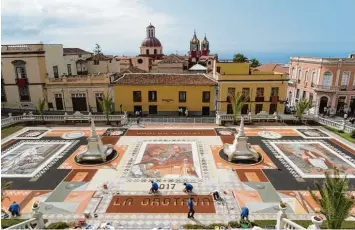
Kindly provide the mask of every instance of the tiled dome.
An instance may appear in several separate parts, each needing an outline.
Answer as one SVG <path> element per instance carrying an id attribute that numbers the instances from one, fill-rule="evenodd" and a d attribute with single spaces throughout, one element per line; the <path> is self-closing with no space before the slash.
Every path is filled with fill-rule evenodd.
<path id="1" fill-rule="evenodd" d="M 161 43 L 160 42 L 157 38 L 153 37 L 148 37 L 142 42 L 141 46 L 150 47 L 161 47 Z"/>

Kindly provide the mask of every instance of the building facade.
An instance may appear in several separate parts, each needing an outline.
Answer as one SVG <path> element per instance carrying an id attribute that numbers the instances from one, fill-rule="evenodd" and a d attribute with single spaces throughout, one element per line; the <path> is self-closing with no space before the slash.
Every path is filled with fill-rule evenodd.
<path id="1" fill-rule="evenodd" d="M 115 110 L 119 110 L 122 106 L 123 111 L 127 111 L 129 114 L 133 114 L 137 111 L 141 111 L 143 115 L 166 115 L 175 116 L 179 115 L 179 108 L 183 111 L 188 110 L 188 114 L 192 116 L 197 115 L 214 116 L 216 102 L 217 82 L 204 74 L 174 74 L 152 73 L 126 73 L 112 84 L 115 98 Z"/>
<path id="2" fill-rule="evenodd" d="M 218 99 L 217 110 L 222 114 L 233 114 L 232 104 L 230 102 L 229 95 L 235 95 L 240 92 L 246 101 L 244 106 L 241 111 L 242 114 L 246 114 L 249 112 L 256 114 L 264 111 L 270 114 L 276 113 L 283 113 L 285 108 L 286 96 L 286 91 L 288 80 L 288 74 L 275 72 L 251 71 L 249 63 L 217 62 L 216 65 L 216 71 L 213 71 L 212 76 L 217 80 L 219 85 L 218 92 Z"/>
<path id="3" fill-rule="evenodd" d="M 290 82 L 288 88 L 288 100 L 292 106 L 293 105 L 302 98 L 311 100 L 314 108 L 315 113 L 323 113 L 325 107 L 330 107 L 330 113 L 335 114 L 342 115 L 345 111 L 349 111 L 351 115 L 355 113 L 355 58 L 323 58 L 301 57 L 291 57 L 290 62 Z"/>
<path id="4" fill-rule="evenodd" d="M 94 75 L 88 74 L 90 75 L 70 77 L 65 76 L 60 78 L 46 78 L 47 99 L 49 110 L 68 112 L 80 111 L 81 112 L 103 112 L 99 104 L 99 100 L 105 95 L 109 92 L 110 76 L 107 74 Z"/>
<path id="5" fill-rule="evenodd" d="M 2 108 L 35 108 L 39 99 L 43 99 L 46 95 L 45 82 L 45 76 L 53 76 L 53 72 L 48 73 L 48 64 L 46 64 L 46 59 L 51 59 L 51 57 L 46 57 L 46 52 L 44 44 L 34 44 L 32 45 L 3 45 L 1 48 L 1 63 L 2 67 L 1 72 L 1 83 L 2 91 L 1 89 L 2 96 L 1 100 Z"/>

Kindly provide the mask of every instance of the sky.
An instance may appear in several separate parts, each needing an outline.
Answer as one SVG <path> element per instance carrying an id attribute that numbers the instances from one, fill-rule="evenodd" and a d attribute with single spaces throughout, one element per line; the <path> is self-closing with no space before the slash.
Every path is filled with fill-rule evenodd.
<path id="1" fill-rule="evenodd" d="M 156 27 L 156 37 L 161 41 L 165 54 L 175 53 L 186 54 L 195 28 L 199 39 L 202 40 L 206 32 L 210 45 L 211 53 L 217 53 L 222 60 L 232 58 L 233 54 L 239 52 L 243 53 L 250 58 L 257 58 L 263 62 L 287 62 L 290 56 L 344 57 L 351 53 L 355 53 L 355 29 L 354 25 L 355 17 L 355 0 L 222 0 L 218 1 L 206 0 L 105 0 L 1 0 L 1 38 L 2 44 L 14 44 L 49 43 L 62 44 L 66 47 L 75 47 L 92 51 L 96 43 L 100 44 L 104 53 L 116 55 L 137 55 L 142 41 L 146 36 L 145 27 L 151 23 Z"/>

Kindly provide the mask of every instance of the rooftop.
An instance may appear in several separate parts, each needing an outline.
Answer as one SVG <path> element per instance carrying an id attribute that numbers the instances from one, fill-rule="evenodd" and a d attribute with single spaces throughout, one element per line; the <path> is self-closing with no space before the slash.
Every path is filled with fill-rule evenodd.
<path id="1" fill-rule="evenodd" d="M 205 71 L 208 69 L 204 66 L 199 64 L 196 64 L 189 69 L 189 70 L 194 71 Z"/>
<path id="2" fill-rule="evenodd" d="M 114 82 L 115 84 L 128 85 L 207 85 L 212 86 L 217 85 L 217 82 L 208 77 L 204 74 L 177 74 L 155 73 L 125 73 L 123 76 Z"/>
<path id="3" fill-rule="evenodd" d="M 88 54 L 93 54 L 90 52 L 88 52 L 79 48 L 63 48 L 63 54 L 66 55 L 76 55 L 85 54 L 83 55 Z"/>
<path id="4" fill-rule="evenodd" d="M 279 63 L 267 63 L 269 64 L 264 64 L 255 68 L 253 68 L 253 71 L 270 72 L 288 73 L 289 73 L 289 69 L 288 65 L 283 64 Z"/>

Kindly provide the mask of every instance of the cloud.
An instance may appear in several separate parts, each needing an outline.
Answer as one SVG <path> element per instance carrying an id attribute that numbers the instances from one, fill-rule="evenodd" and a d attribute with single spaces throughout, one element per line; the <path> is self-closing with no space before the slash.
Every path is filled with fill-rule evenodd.
<path id="1" fill-rule="evenodd" d="M 2 0 L 2 44 L 29 43 L 37 43 L 41 41 L 48 43 L 57 43 L 62 44 L 66 47 L 78 47 L 91 51 L 96 43 L 100 44 L 104 52 L 108 52 L 116 54 L 129 53 L 138 53 L 140 44 L 145 37 L 145 28 L 151 21 L 157 29 L 156 33 L 158 38 L 160 34 L 170 34 L 175 31 L 178 24 L 177 20 L 169 15 L 151 8 L 145 4 L 149 1 L 131 0 L 103 0 L 99 1 L 95 0 L 62 0 L 58 1 L 42 0 Z"/>

